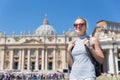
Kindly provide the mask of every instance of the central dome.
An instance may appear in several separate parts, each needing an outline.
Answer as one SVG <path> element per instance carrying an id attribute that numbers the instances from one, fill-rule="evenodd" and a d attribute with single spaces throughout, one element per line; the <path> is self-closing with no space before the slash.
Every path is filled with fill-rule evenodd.
<path id="1" fill-rule="evenodd" d="M 54 29 L 50 24 L 49 26 L 48 20 L 45 16 L 42 26 L 41 24 L 35 31 L 35 35 L 44 36 L 49 36 L 56 35 L 56 31 Z"/>

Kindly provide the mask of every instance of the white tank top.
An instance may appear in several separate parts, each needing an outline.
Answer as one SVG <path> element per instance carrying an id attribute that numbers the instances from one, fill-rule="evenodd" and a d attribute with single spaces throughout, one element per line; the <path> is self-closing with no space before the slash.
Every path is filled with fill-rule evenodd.
<path id="1" fill-rule="evenodd" d="M 78 37 L 75 42 L 75 45 L 72 51 L 72 54 L 74 62 L 72 66 L 71 72 L 70 75 L 70 80 L 75 80 L 73 79 L 77 80 L 86 78 L 97 77 L 95 75 L 95 71 L 94 66 L 91 61 L 88 55 L 84 45 L 84 40 L 88 39 L 89 36 L 87 35 L 83 35 L 85 36 Z"/>

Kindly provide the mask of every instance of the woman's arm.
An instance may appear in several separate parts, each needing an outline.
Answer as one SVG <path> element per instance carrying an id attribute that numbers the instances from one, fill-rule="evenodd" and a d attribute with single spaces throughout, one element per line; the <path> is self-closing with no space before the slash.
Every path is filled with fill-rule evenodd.
<path id="1" fill-rule="evenodd" d="M 68 62 L 68 66 L 71 68 L 74 61 L 73 60 L 72 54 L 71 53 L 73 48 L 75 44 L 74 45 L 74 41 L 70 41 L 72 42 L 69 42 L 67 50 L 67 56 Z"/>
<path id="2" fill-rule="evenodd" d="M 74 61 L 73 60 L 73 56 L 72 58 L 71 52 L 68 51 L 67 54 L 68 60 L 68 64 L 69 68 L 71 68 Z"/>

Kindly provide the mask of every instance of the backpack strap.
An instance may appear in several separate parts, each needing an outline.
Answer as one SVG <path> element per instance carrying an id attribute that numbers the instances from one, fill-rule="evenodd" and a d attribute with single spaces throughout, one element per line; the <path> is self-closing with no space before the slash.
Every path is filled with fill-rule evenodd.
<path id="1" fill-rule="evenodd" d="M 89 41 L 90 45 L 92 45 L 92 36 L 90 35 L 88 35 L 87 38 Z"/>
<path id="2" fill-rule="evenodd" d="M 90 51 L 87 46 L 85 46 L 87 53 L 92 63 L 95 64 L 94 61 L 94 59 L 91 52 Z"/>

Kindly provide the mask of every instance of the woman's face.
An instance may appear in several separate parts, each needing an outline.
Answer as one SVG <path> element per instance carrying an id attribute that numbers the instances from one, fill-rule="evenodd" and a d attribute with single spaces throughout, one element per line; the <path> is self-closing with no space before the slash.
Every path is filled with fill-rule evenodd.
<path id="1" fill-rule="evenodd" d="M 84 20 L 82 19 L 77 19 L 74 24 L 75 31 L 76 31 L 78 35 L 84 35 L 86 32 L 86 24 Z"/>

